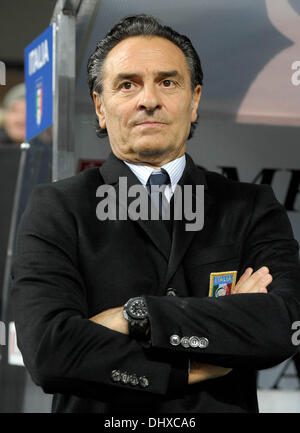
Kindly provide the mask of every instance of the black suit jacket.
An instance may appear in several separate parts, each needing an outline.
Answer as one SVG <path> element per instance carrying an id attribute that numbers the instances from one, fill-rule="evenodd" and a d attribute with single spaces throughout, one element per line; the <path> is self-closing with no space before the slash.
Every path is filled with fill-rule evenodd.
<path id="1" fill-rule="evenodd" d="M 164 224 L 158 221 L 98 221 L 95 210 L 99 202 L 95 192 L 100 185 L 111 184 L 118 190 L 119 177 L 127 177 L 128 187 L 139 182 L 127 166 L 112 154 L 102 167 L 89 169 L 71 178 L 51 184 L 36 187 L 21 221 L 13 268 L 13 301 L 19 345 L 26 365 L 34 381 L 49 393 L 54 393 L 53 410 L 60 412 L 111 412 L 116 411 L 149 412 L 257 412 L 255 370 L 270 367 L 293 355 L 297 348 L 291 343 L 292 323 L 300 318 L 300 276 L 298 250 L 286 213 L 269 187 L 231 181 L 218 174 L 200 170 L 187 154 L 187 164 L 179 184 L 205 185 L 205 221 L 202 231 L 185 231 L 185 221 L 174 221 L 172 241 Z M 131 338 L 90 321 L 90 317 L 109 308 L 123 305 L 129 297 L 146 294 L 151 326 L 151 341 L 147 347 Z M 268 266 L 274 279 L 267 294 L 242 294 L 208 298 L 209 280 L 211 272 L 238 271 L 237 279 L 249 265 L 256 269 L 263 265 Z M 202 362 L 234 368 L 228 375 L 193 385 L 187 385 L 188 359 L 197 359 Z M 209 343 L 204 349 L 170 345 L 170 337 L 174 335 L 206 337 Z M 113 381 L 113 370 L 147 378 L 147 386 L 133 385 L 125 380 Z M 176 289 L 177 296 L 165 296 L 169 287 Z"/>

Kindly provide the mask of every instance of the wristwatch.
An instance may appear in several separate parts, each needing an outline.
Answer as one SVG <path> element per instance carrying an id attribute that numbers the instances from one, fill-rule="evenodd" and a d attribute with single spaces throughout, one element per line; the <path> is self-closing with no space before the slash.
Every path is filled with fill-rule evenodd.
<path id="1" fill-rule="evenodd" d="M 141 340 L 146 340 L 149 336 L 150 326 L 147 307 L 144 297 L 140 296 L 129 299 L 124 306 L 123 311 L 124 318 L 128 321 L 129 334 L 134 338 Z"/>

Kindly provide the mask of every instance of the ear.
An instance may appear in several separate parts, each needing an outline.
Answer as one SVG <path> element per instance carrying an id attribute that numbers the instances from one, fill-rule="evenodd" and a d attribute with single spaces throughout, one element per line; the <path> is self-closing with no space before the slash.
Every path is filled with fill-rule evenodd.
<path id="1" fill-rule="evenodd" d="M 93 93 L 93 97 L 95 108 L 96 114 L 98 118 L 100 127 L 103 129 L 107 129 L 106 128 L 105 111 L 102 99 L 99 93 L 98 93 L 94 91 Z"/>
<path id="2" fill-rule="evenodd" d="M 202 91 L 202 87 L 201 85 L 197 85 L 194 90 L 193 95 L 193 102 L 191 114 L 191 122 L 195 122 L 197 119 L 197 111 L 201 96 Z"/>

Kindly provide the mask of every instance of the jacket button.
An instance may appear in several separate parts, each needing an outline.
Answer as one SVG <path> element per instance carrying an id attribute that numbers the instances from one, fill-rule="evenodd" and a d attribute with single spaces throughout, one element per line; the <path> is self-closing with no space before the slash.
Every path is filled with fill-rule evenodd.
<path id="1" fill-rule="evenodd" d="M 193 336 L 189 338 L 189 343 L 190 347 L 195 348 L 199 347 L 200 343 L 200 341 L 199 337 L 195 336 Z"/>
<path id="2" fill-rule="evenodd" d="M 176 290 L 172 288 L 168 288 L 167 291 L 166 295 L 169 296 L 176 296 Z"/>
<path id="3" fill-rule="evenodd" d="M 175 334 L 171 336 L 170 339 L 170 344 L 174 346 L 178 346 L 180 344 L 181 340 L 181 338 L 177 335 Z"/>
<path id="4" fill-rule="evenodd" d="M 129 379 L 129 383 L 133 386 L 137 386 L 139 384 L 139 380 L 137 376 L 138 375 L 133 374 L 131 375 L 130 375 Z"/>
<path id="5" fill-rule="evenodd" d="M 129 381 L 129 374 L 126 372 L 122 372 L 121 375 L 121 381 L 123 384 L 127 384 Z"/>
<path id="6" fill-rule="evenodd" d="M 149 380 L 144 376 L 143 376 L 139 378 L 139 383 L 142 388 L 148 387 L 149 385 Z"/>
<path id="7" fill-rule="evenodd" d="M 199 340 L 199 347 L 202 348 L 206 348 L 209 344 L 209 340 L 207 338 L 203 337 L 202 336 Z"/>
<path id="8" fill-rule="evenodd" d="M 190 346 L 189 342 L 189 338 L 187 337 L 182 337 L 181 340 L 181 345 L 185 348 L 189 348 Z"/>
<path id="9" fill-rule="evenodd" d="M 121 379 L 121 372 L 118 370 L 113 370 L 111 373 L 111 379 L 115 382 L 119 382 Z"/>

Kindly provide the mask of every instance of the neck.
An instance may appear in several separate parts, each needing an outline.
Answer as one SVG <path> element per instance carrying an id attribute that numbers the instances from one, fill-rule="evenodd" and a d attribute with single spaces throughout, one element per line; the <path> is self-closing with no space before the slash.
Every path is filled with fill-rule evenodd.
<path id="1" fill-rule="evenodd" d="M 155 158 L 151 157 L 148 156 L 150 155 L 135 155 L 134 157 L 130 158 L 129 159 L 127 155 L 123 157 L 121 156 L 115 155 L 119 158 L 129 163 L 133 163 L 135 164 L 148 166 L 152 168 L 156 169 L 161 167 L 169 162 L 179 158 L 185 154 L 184 150 L 179 151 L 175 154 L 165 156 L 161 155 L 160 156 Z"/>

